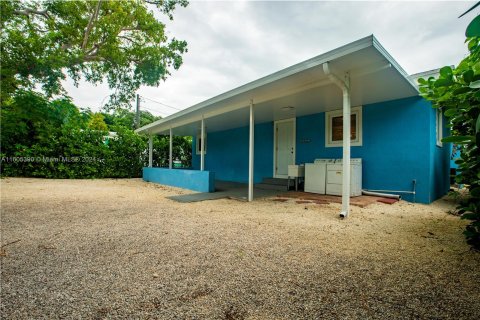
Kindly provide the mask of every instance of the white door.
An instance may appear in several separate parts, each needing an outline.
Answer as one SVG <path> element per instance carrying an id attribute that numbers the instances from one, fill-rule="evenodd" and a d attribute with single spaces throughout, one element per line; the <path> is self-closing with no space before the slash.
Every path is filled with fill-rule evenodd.
<path id="1" fill-rule="evenodd" d="M 295 118 L 291 119 L 277 121 L 275 122 L 274 135 L 274 177 L 279 178 L 288 178 L 288 165 L 295 164 Z"/>

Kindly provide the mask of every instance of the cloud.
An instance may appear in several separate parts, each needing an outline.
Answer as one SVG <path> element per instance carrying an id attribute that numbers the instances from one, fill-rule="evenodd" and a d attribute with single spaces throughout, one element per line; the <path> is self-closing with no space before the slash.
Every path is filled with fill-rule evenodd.
<path id="1" fill-rule="evenodd" d="M 179 8 L 174 14 L 174 22 L 166 22 L 169 37 L 187 40 L 189 51 L 185 54 L 183 66 L 157 88 L 143 87 L 138 92 L 144 96 L 180 108 L 185 108 L 243 84 L 371 34 L 375 35 L 391 55 L 410 73 L 414 73 L 458 63 L 467 53 L 464 43 L 464 30 L 475 13 L 460 19 L 456 18 L 471 6 L 471 2 L 251 2 L 191 2 L 187 8 Z M 77 105 L 99 108 L 102 99 L 110 93 L 105 86 L 94 87 L 83 82 L 76 88 L 69 83 L 67 89 Z M 154 103 L 145 103 L 145 107 L 160 115 L 171 114 L 173 110 Z"/>

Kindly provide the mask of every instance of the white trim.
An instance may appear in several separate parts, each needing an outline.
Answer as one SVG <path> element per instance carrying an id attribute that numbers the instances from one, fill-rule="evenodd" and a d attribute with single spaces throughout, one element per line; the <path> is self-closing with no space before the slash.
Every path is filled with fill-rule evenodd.
<path id="1" fill-rule="evenodd" d="M 293 124 L 292 128 L 293 140 L 293 164 L 297 163 L 296 162 L 296 118 L 288 118 L 290 119 L 286 119 L 274 121 L 274 138 L 273 157 L 274 161 L 273 162 L 273 177 L 276 178 L 288 178 L 288 174 L 286 175 L 278 175 L 276 170 L 277 166 L 277 125 L 278 123 L 287 122 L 292 122 Z"/>
<path id="2" fill-rule="evenodd" d="M 343 116 L 343 109 L 339 109 L 333 111 L 325 112 L 325 147 L 342 147 L 343 143 L 342 140 L 336 141 L 331 141 L 332 135 L 332 131 L 331 133 L 332 128 L 331 121 L 333 117 Z M 358 106 L 351 108 L 351 115 L 356 114 L 356 119 L 357 123 L 356 128 L 356 139 L 351 141 L 351 146 L 363 146 L 363 118 L 362 120 L 363 106 Z"/>
<path id="3" fill-rule="evenodd" d="M 327 79 L 320 81 L 314 81 L 309 83 L 303 84 L 294 88 L 280 92 L 277 92 L 269 94 L 265 94 L 260 96 L 255 99 L 256 104 L 262 103 L 276 99 L 282 98 L 290 95 L 311 89 L 321 87 L 326 85 L 331 82 Z M 210 118 L 247 107 L 248 108 L 249 106 L 243 102 L 237 102 L 239 103 L 230 104 L 226 106 L 213 111 L 207 112 L 203 115 L 205 119 Z M 187 125 L 194 122 L 201 121 L 201 116 L 192 116 L 191 118 L 176 122 L 172 124 L 172 128 L 176 128 Z M 148 132 L 161 133 L 164 129 L 164 127 L 158 128 L 147 131 Z"/>
<path id="4" fill-rule="evenodd" d="M 438 78 L 440 74 L 440 68 L 436 68 L 438 69 L 434 69 L 418 73 L 413 74 L 409 76 L 412 82 L 418 87 L 418 79 L 422 78 L 427 79 L 431 77 L 438 79 Z M 452 66 L 451 65 L 452 69 L 454 68 L 453 64 Z"/>
<path id="5" fill-rule="evenodd" d="M 435 110 L 435 118 L 436 138 L 436 146 L 441 147 L 443 147 L 443 144 L 441 140 L 443 139 L 443 114 L 442 110 L 438 108 L 438 109 Z"/>
<path id="6" fill-rule="evenodd" d="M 394 68 L 399 72 L 412 88 L 418 93 L 419 93 L 418 87 L 416 85 L 412 80 L 409 75 L 400 65 L 389 53 L 372 34 L 372 43 L 373 47 L 377 49 L 393 67 Z"/>

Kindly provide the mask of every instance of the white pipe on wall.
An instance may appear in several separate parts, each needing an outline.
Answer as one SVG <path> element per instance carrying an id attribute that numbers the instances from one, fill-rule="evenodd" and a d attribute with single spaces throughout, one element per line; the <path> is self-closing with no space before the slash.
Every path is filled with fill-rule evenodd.
<path id="1" fill-rule="evenodd" d="M 202 114 L 201 125 L 201 163 L 200 170 L 203 171 L 204 171 L 205 156 L 205 128 L 204 117 Z"/>
<path id="2" fill-rule="evenodd" d="M 249 130 L 249 176 L 248 197 L 248 201 L 253 201 L 253 193 L 254 171 L 254 119 L 253 100 L 251 100 L 249 110 L 250 108 Z"/>
<path id="3" fill-rule="evenodd" d="M 362 193 L 368 192 L 371 193 L 379 193 L 383 195 L 384 195 L 383 192 L 391 192 L 407 194 L 412 194 L 413 196 L 413 203 L 415 203 L 416 191 L 416 187 L 417 181 L 418 180 L 414 179 L 412 181 L 413 186 L 413 190 L 412 191 L 396 190 L 374 190 L 368 189 L 362 190 Z M 399 199 L 402 197 L 398 196 Z M 394 195 L 392 196 L 396 196 L 398 195 Z"/>
<path id="4" fill-rule="evenodd" d="M 345 84 L 342 89 L 343 91 L 343 160 L 342 167 L 343 165 L 342 186 L 342 210 L 339 216 L 347 217 L 349 213 L 350 195 L 350 183 L 351 175 L 350 170 L 351 168 L 350 163 L 351 153 L 350 155 L 351 143 L 351 103 L 350 98 L 349 77 L 346 73 L 345 80 Z"/>
<path id="5" fill-rule="evenodd" d="M 391 192 L 400 193 L 411 194 L 415 194 L 415 192 L 413 191 L 408 191 L 392 190 L 373 190 L 367 189 L 369 190 L 365 190 L 363 191 L 374 192 Z"/>
<path id="6" fill-rule="evenodd" d="M 379 192 L 375 192 L 367 190 L 362 190 L 362 193 L 363 195 L 376 196 L 395 199 L 401 200 L 401 196 L 392 194 L 381 193 Z"/>
<path id="7" fill-rule="evenodd" d="M 170 128 L 169 132 L 170 136 L 169 143 L 169 168 L 172 169 L 173 167 L 173 139 L 172 128 Z"/>
<path id="8" fill-rule="evenodd" d="M 331 72 L 328 61 L 323 64 L 323 70 L 330 80 L 332 82 L 342 89 L 343 97 L 343 159 L 342 168 L 343 172 L 342 179 L 342 209 L 340 215 L 342 217 L 346 217 L 349 215 L 350 195 L 350 181 L 351 177 L 350 168 L 350 160 L 351 156 L 350 152 L 351 146 L 350 136 L 351 138 L 350 127 L 351 110 L 350 87 L 350 76 L 348 72 L 345 75 L 344 80 L 341 80 L 338 76 Z"/>
<path id="9" fill-rule="evenodd" d="M 150 135 L 149 138 L 149 167 L 152 167 L 153 165 L 153 135 Z"/>

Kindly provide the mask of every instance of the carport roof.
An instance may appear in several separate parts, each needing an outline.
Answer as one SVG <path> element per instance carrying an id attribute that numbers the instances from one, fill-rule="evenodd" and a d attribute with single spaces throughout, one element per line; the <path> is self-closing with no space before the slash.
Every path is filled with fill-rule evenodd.
<path id="1" fill-rule="evenodd" d="M 367 104 L 409 97 L 418 95 L 418 90 L 408 75 L 381 45 L 374 35 L 366 37 L 246 84 L 209 99 L 138 129 L 137 133 L 158 134 L 167 134 L 171 127 L 175 135 L 194 135 L 198 133 L 199 123 L 203 116 L 209 132 L 245 126 L 248 122 L 250 101 L 253 101 L 255 113 L 255 122 L 259 123 L 278 120 L 338 109 L 342 107 L 342 92 L 329 79 L 323 70 L 323 64 L 328 62 L 330 70 L 339 76 L 349 73 L 351 80 L 351 96 L 352 106 Z"/>

